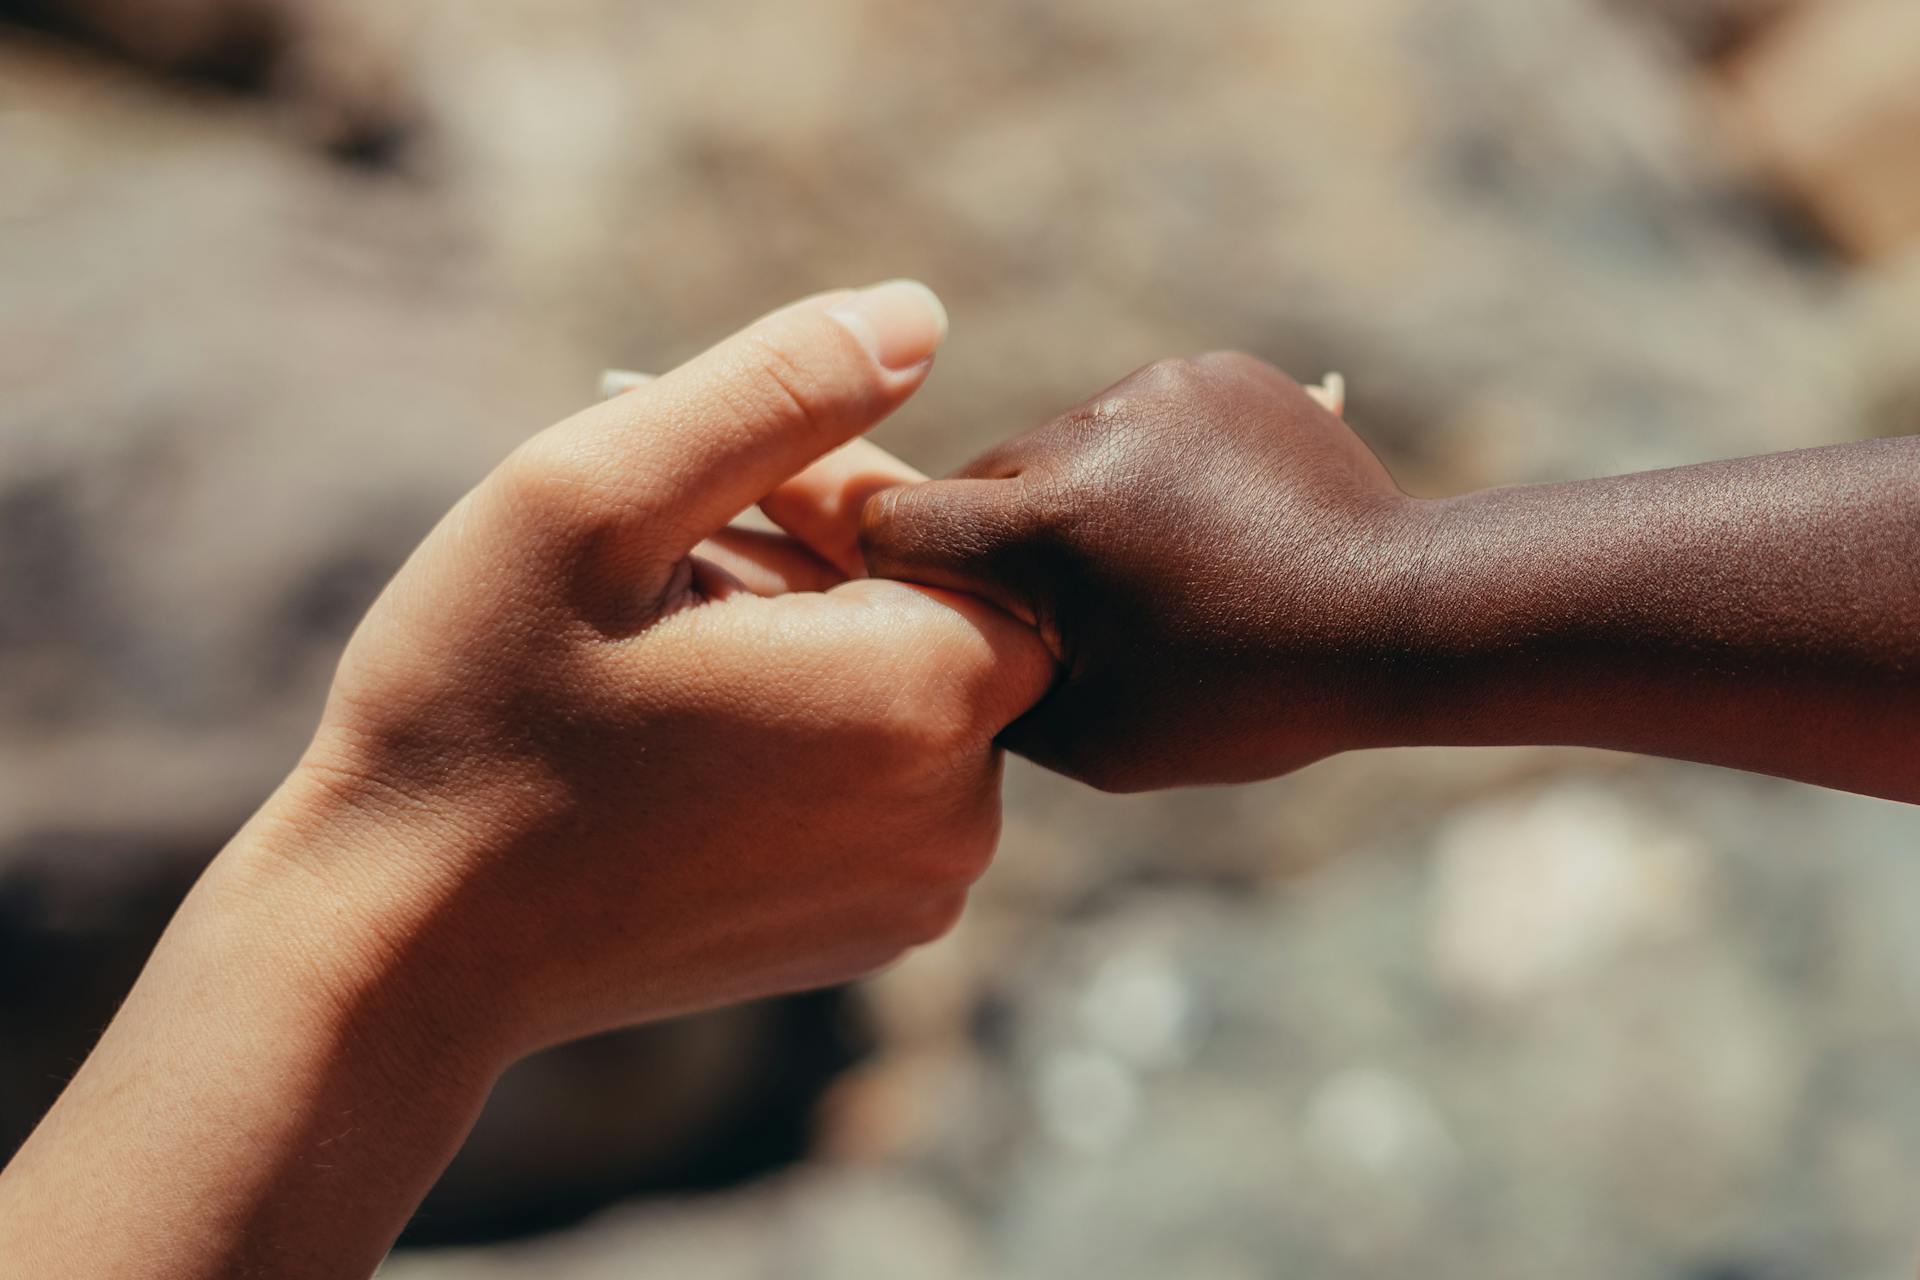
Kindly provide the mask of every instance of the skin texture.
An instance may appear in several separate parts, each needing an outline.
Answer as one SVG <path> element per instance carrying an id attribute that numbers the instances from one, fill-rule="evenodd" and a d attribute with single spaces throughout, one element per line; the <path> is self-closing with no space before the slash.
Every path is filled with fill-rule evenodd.
<path id="1" fill-rule="evenodd" d="M 102 1042 L 0 1180 L 0 1260 L 35 1278 L 366 1276 L 462 1139 L 499 1071 L 529 1050 L 590 1031 L 866 974 L 950 926 L 998 837 L 997 740 L 1110 789 L 1267 777 L 1347 748 L 1423 742 L 1577 742 L 1654 751 L 1920 800 L 1920 439 L 1882 441 L 1603 481 L 1422 501 L 1408 498 L 1324 402 L 1257 360 L 1225 355 L 1152 366 L 949 481 L 930 483 L 854 438 L 924 380 L 945 318 L 923 289 L 899 284 L 796 303 L 681 368 L 537 436 L 456 507 L 403 568 L 350 642 L 316 738 L 297 769 L 196 885 Z M 756 500 L 784 535 L 728 526 Z M 925 586 L 857 578 L 861 560 Z"/>
<path id="2" fill-rule="evenodd" d="M 1054 690 L 1002 737 L 1018 753 L 1108 790 L 1269 778 L 1345 749 L 1422 744 L 1575 744 L 1631 750 L 1742 768 L 1920 802 L 1920 438 L 1882 440 L 1573 484 L 1497 490 L 1446 500 L 1411 499 L 1323 400 L 1251 356 L 1218 354 L 1154 364 L 940 482 L 878 494 L 863 515 L 863 549 L 874 574 L 971 591 L 1037 623 L 1064 671 Z"/>
<path id="3" fill-rule="evenodd" d="M 881 581 L 851 581 L 859 507 L 875 489 L 918 476 L 853 437 L 895 409 L 925 378 L 945 317 L 924 287 L 895 284 L 796 303 L 665 376 L 537 435 L 455 508 L 407 562 L 350 641 L 314 742 L 299 767 L 197 885 L 99 1047 L 0 1180 L 0 1259 L 34 1277 L 366 1276 L 462 1139 L 498 1072 L 532 1049 L 593 1031 L 867 974 L 950 927 L 998 839 L 1000 763 L 994 737 L 1045 691 L 1053 666 L 1031 630 L 977 599 Z M 756 500 L 791 536 L 727 529 L 730 518 Z"/>

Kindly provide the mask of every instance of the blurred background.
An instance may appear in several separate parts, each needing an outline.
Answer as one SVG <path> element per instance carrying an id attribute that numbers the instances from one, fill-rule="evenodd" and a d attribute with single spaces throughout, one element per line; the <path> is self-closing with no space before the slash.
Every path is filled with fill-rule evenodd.
<path id="1" fill-rule="evenodd" d="M 1350 418 L 1415 493 L 1564 478 L 1917 430 L 1920 397 L 1920 8 L 1910 0 L 1035 0 L 658 3 L 654 0 L 0 0 L 0 1156 L 21 1139 L 103 1025 L 185 885 L 298 754 L 345 634 L 415 539 L 514 443 L 585 401 L 603 364 L 663 370 L 763 309 L 811 289 L 914 274 L 943 293 L 954 329 L 929 387 L 877 438 L 936 473 L 1160 356 L 1239 346 L 1309 378 L 1336 367 L 1351 379 Z M 695 1275 L 723 1280 L 993 1277 L 1896 1280 L 1920 1253 L 1920 810 L 1710 770 L 1567 750 L 1356 755 L 1262 787 L 1112 799 L 1015 764 L 1002 856 L 957 935 L 869 985 L 597 1039 L 518 1067 L 384 1274 L 401 1279 Z"/>

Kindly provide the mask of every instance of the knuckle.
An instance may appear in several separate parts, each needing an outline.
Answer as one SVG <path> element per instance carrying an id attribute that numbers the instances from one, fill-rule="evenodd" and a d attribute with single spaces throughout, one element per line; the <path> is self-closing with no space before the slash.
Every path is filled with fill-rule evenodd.
<path id="1" fill-rule="evenodd" d="M 1205 375 L 1205 357 L 1165 357 L 1145 365 L 1122 384 L 1135 394 L 1145 391 L 1158 395 L 1177 395 Z"/>
<path id="2" fill-rule="evenodd" d="M 1140 431 L 1104 429 L 1086 435 L 1079 447 L 1043 474 L 1022 477 L 1014 509 L 1021 535 L 1013 548 L 1014 564 L 1029 572 L 1057 563 L 1057 557 L 1082 552 L 1098 556 L 1107 543 L 1113 524 L 1117 496 L 1123 495 L 1142 466 L 1142 450 L 1151 446 Z M 1132 417 L 1114 419 L 1130 428 Z"/>
<path id="3" fill-rule="evenodd" d="M 530 439 L 501 464 L 487 484 L 539 534 L 575 544 L 594 542 L 616 528 L 643 535 L 668 526 L 681 489 L 633 458 L 624 458 L 608 443 L 584 434 L 558 433 Z"/>
<path id="4" fill-rule="evenodd" d="M 733 383 L 734 411 L 759 426 L 796 425 L 807 431 L 825 431 L 834 424 L 836 400 L 830 378 L 798 356 L 771 334 L 750 335 L 741 367 L 742 376 Z"/>
<path id="5" fill-rule="evenodd" d="M 1264 372 L 1271 368 L 1267 363 L 1244 351 L 1228 349 L 1211 351 L 1193 358 L 1190 362 L 1196 371 L 1206 374 L 1246 375 Z"/>
<path id="6" fill-rule="evenodd" d="M 1255 356 L 1240 350 L 1216 350 L 1192 356 L 1162 358 L 1144 367 L 1128 380 L 1129 389 L 1137 394 L 1144 392 L 1158 397 L 1179 398 L 1193 395 L 1205 389 L 1238 380 L 1268 377 L 1275 372 L 1269 364 Z"/>
<path id="7" fill-rule="evenodd" d="M 1050 432 L 1045 427 L 993 446 L 980 453 L 954 474 L 956 478 L 983 479 L 1010 479 L 1018 476 L 1045 455 L 1045 446 Z"/>
<path id="8" fill-rule="evenodd" d="M 1065 466 L 1046 476 L 1024 476 L 1019 479 L 1017 506 L 1021 516 L 1020 524 L 1028 542 L 1046 544 L 1063 541 L 1080 522 L 1099 483 L 1093 467 Z"/>
<path id="9" fill-rule="evenodd" d="M 584 443 L 570 438 L 554 438 L 542 435 L 520 447 L 499 467 L 494 480 L 514 503 L 543 520 L 566 515 L 581 516 L 604 504 L 608 495 L 605 468 Z"/>
<path id="10" fill-rule="evenodd" d="M 570 505 L 578 502 L 591 483 L 591 476 L 575 449 L 558 447 L 543 437 L 537 437 L 516 450 L 495 470 L 495 483 L 520 502 L 541 507 Z"/>

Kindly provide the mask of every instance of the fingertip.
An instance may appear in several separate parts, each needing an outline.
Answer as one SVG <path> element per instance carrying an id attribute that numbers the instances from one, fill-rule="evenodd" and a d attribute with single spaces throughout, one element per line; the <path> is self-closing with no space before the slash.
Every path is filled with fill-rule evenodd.
<path id="1" fill-rule="evenodd" d="M 932 289 L 917 280 L 895 279 L 864 288 L 828 309 L 825 314 L 853 335 L 880 367 L 895 374 L 915 370 L 929 361 L 947 336 L 950 322 L 946 309 Z"/>
<path id="2" fill-rule="evenodd" d="M 1037 614 L 1025 592 L 1007 572 L 1011 565 L 1024 559 L 1030 532 L 1017 499 L 1019 487 L 1000 480 L 952 479 L 898 487 L 874 496 L 863 511 L 860 526 L 860 552 L 869 574 L 969 593 L 1030 624 Z"/>
<path id="3" fill-rule="evenodd" d="M 863 438 L 856 438 L 820 459 L 761 498 L 759 509 L 774 523 L 838 566 L 847 576 L 860 576 L 867 571 L 858 540 L 861 516 L 870 499 L 885 490 L 926 481 L 922 473 Z"/>
<path id="4" fill-rule="evenodd" d="M 893 563 L 893 532 L 897 524 L 897 514 L 904 495 L 915 486 L 897 485 L 881 489 L 867 496 L 859 511 L 856 530 L 857 547 L 867 572 L 871 574 L 882 574 L 883 566 Z"/>

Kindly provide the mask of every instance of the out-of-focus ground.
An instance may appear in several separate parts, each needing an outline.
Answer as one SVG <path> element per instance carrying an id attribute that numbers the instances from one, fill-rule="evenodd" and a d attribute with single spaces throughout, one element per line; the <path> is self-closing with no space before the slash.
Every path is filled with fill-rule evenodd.
<path id="1" fill-rule="evenodd" d="M 4 9 L 66 33 L 0 28 L 0 1004 L 0 1125 L 15 1139 L 112 1006 L 174 894 L 297 754 L 347 629 L 414 540 L 515 441 L 582 403 L 603 363 L 664 369 L 758 311 L 809 289 L 907 274 L 941 290 L 954 325 L 931 385 L 878 439 L 936 472 L 1160 356 L 1234 345 L 1306 375 L 1345 371 L 1353 421 L 1415 492 L 1569 477 L 1915 430 L 1920 401 L 1920 35 L 1910 0 L 1277 0 L 1175 5 L 1132 0 L 451 3 L 12 0 Z M 419 1235 L 464 1236 L 564 1216 L 625 1190 L 715 1183 L 806 1145 L 799 1164 L 724 1191 L 626 1200 L 574 1227 L 510 1245 L 397 1254 L 383 1275 L 431 1277 L 1363 1277 L 1762 1280 L 1911 1277 L 1920 1233 L 1920 810 L 1713 771 L 1573 751 L 1352 756 L 1261 787 L 1115 799 L 1015 766 L 1002 856 L 958 934 L 846 1001 L 765 1007 L 594 1043 L 513 1077 Z"/>

